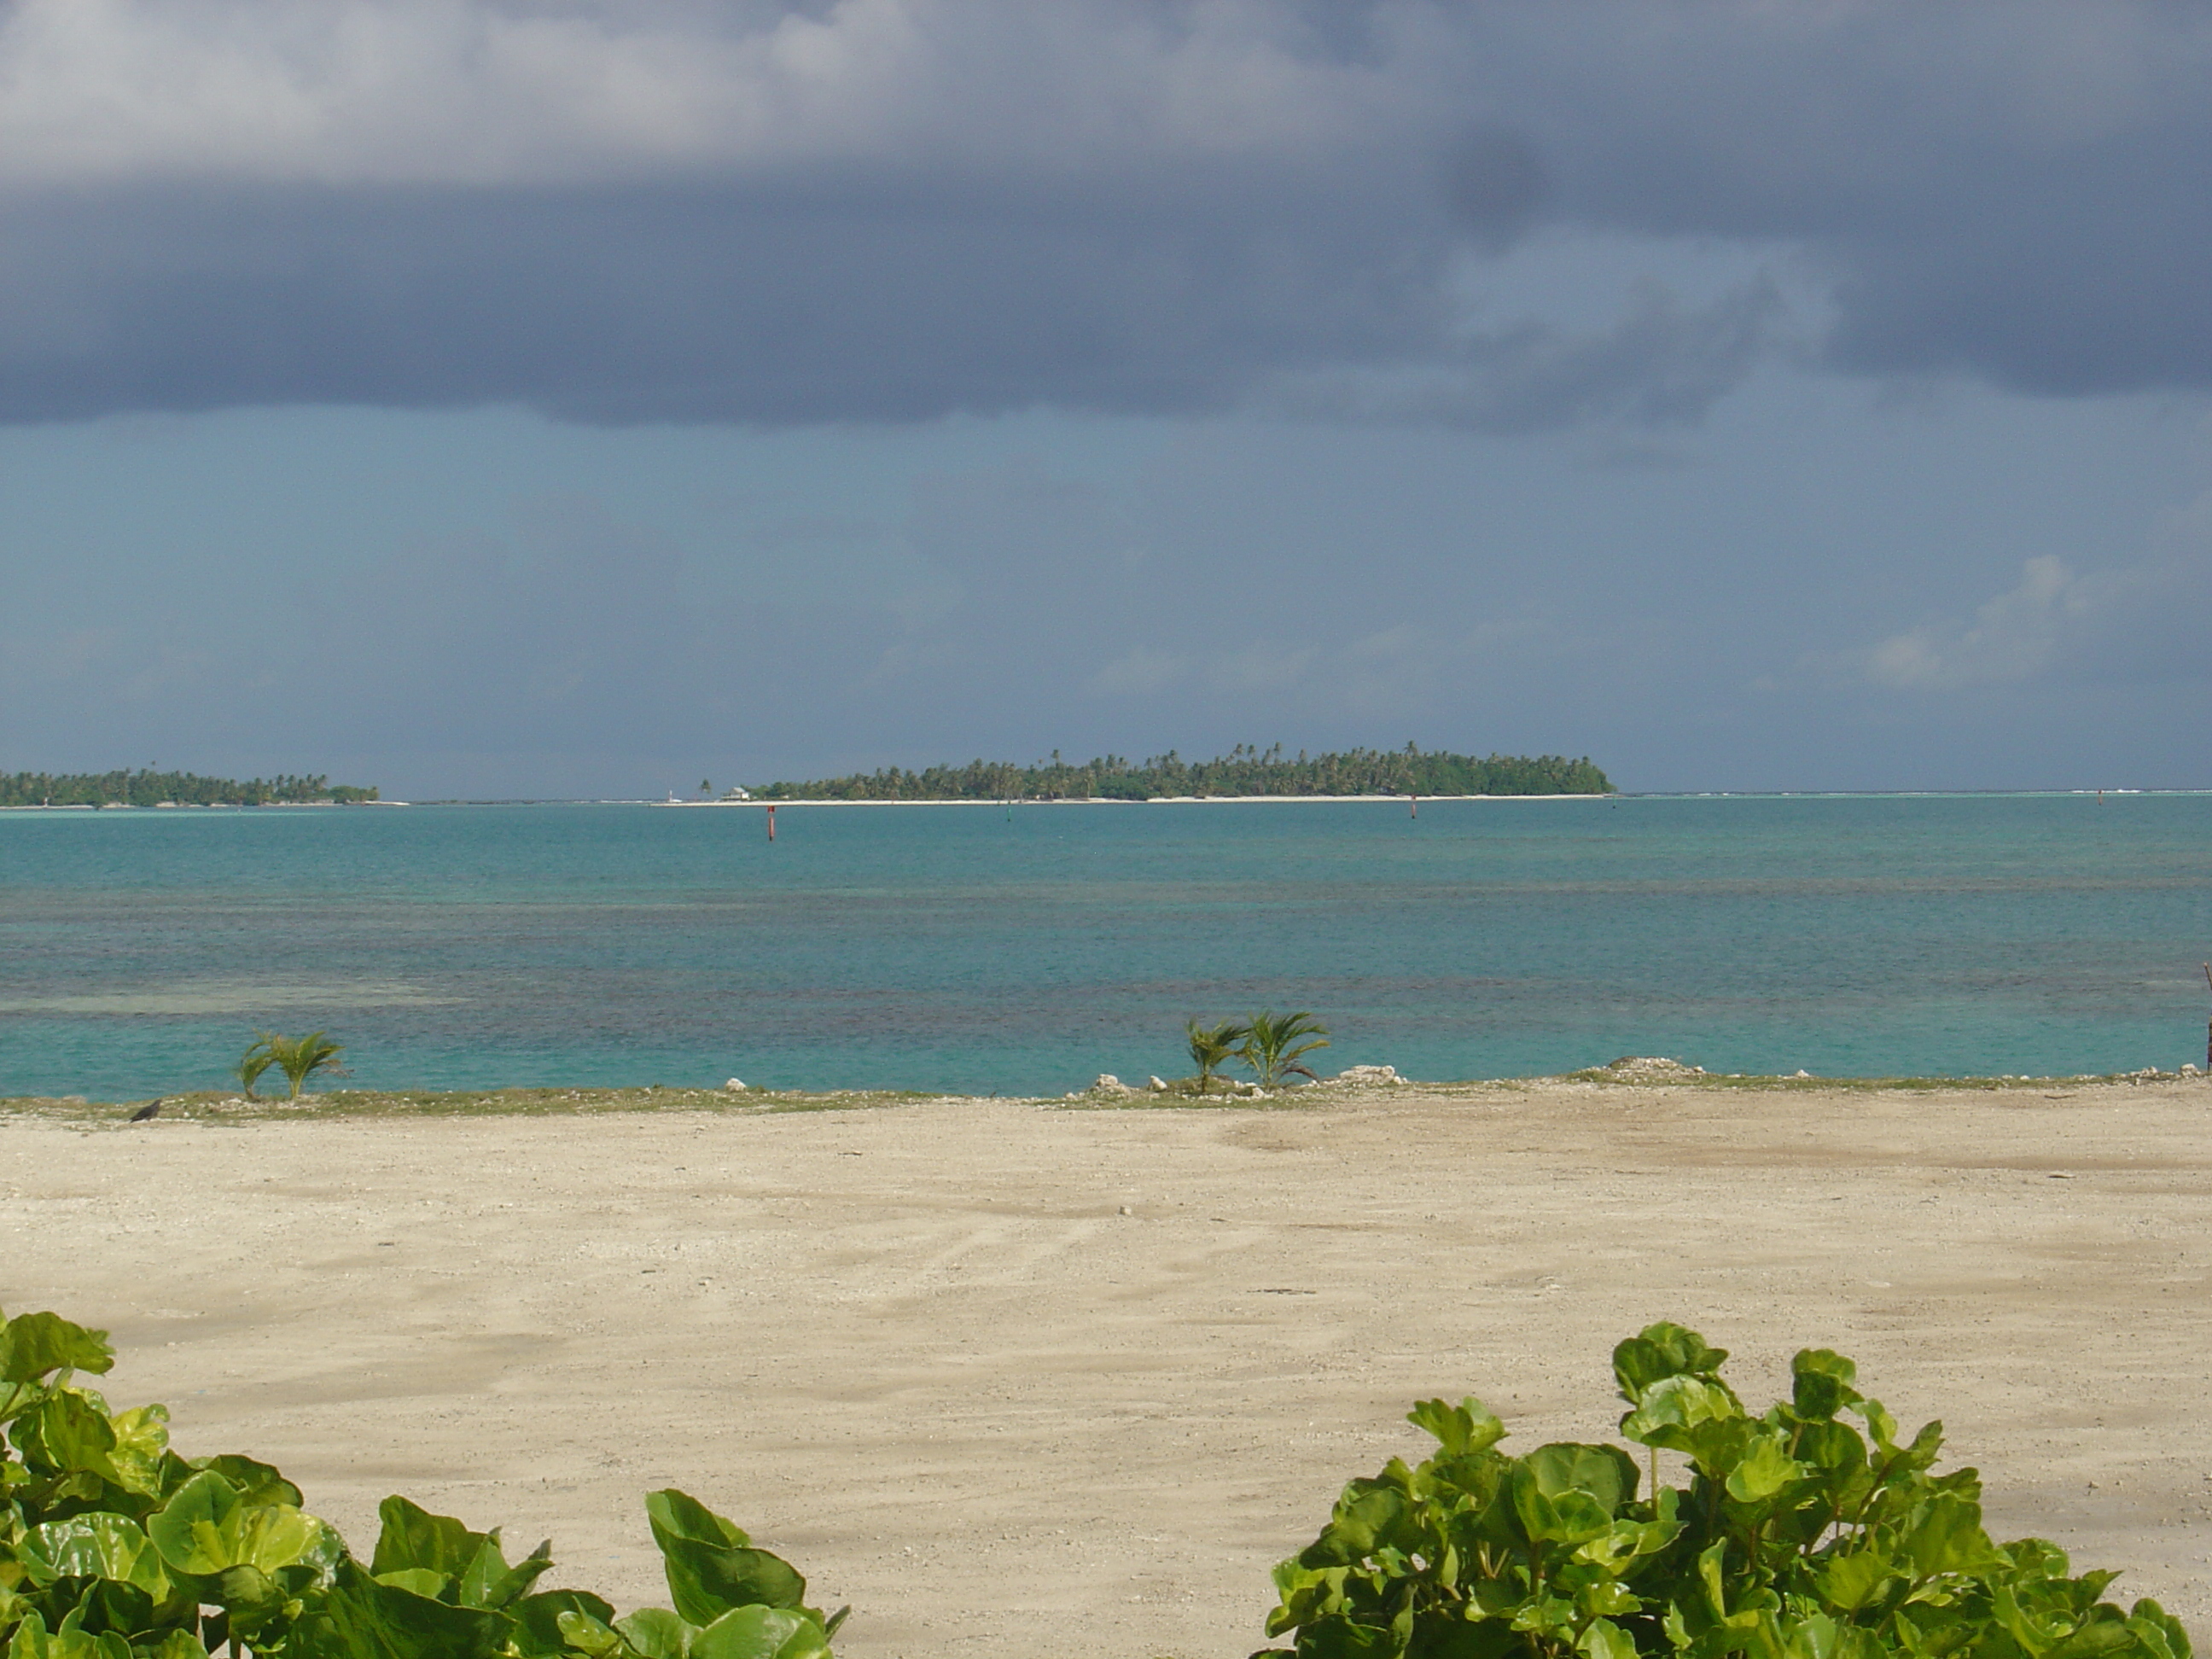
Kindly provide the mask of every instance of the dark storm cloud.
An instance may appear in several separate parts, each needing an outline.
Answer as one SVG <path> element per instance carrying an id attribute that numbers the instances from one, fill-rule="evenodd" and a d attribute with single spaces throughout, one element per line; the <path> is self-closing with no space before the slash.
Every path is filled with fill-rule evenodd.
<path id="1" fill-rule="evenodd" d="M 697 186 L 488 192 L 379 188 L 331 195 L 282 187 L 19 207 L 11 227 L 17 303 L 44 319 L 11 330 L 0 412 L 16 419 L 279 402 L 372 402 L 420 406 L 514 399 L 586 420 L 893 421 L 1052 404 L 1133 412 L 1213 408 L 1264 376 L 1294 368 L 1391 358 L 1428 347 L 1441 320 L 1436 287 L 1370 263 L 1365 248 L 1402 234 L 1398 216 L 1378 205 L 1346 209 L 1320 227 L 1247 189 L 1210 210 L 1186 188 L 1163 185 L 1128 202 L 1006 208 L 824 185 L 769 194 Z"/>
<path id="2" fill-rule="evenodd" d="M 1778 338 L 1778 289 L 1762 279 L 1700 300 L 1646 284 L 1621 308 L 1522 317 L 1481 306 L 1488 263 L 1534 233 L 1639 237 L 1765 249 L 1826 298 L 1829 362 L 1882 374 L 1966 373 L 2045 392 L 2201 386 L 2211 379 L 2212 27 L 2202 6 L 2095 0 L 1971 5 L 1488 4 L 853 0 L 803 6 L 304 4 L 294 8 L 17 0 L 0 34 L 0 418 L 295 402 L 437 406 L 513 400 L 585 421 L 894 421 L 1042 405 L 1139 413 L 1255 409 L 1504 429 L 1695 421 Z"/>

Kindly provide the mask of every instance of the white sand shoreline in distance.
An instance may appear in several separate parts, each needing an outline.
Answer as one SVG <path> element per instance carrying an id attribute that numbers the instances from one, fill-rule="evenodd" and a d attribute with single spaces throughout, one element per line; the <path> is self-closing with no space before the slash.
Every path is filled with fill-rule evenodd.
<path id="1" fill-rule="evenodd" d="M 664 1600 L 640 1500 L 672 1482 L 714 1504 L 810 1574 L 814 1601 L 856 1608 L 838 1646 L 851 1659 L 1030 1656 L 1069 1645 L 1112 1659 L 1243 1655 L 1261 1645 L 1270 1564 L 1310 1540 L 1343 1481 L 1425 1444 L 1401 1417 L 1416 1398 L 1475 1393 L 1507 1419 L 1515 1448 L 1613 1433 L 1610 1346 L 1652 1319 L 1680 1319 L 1736 1354 L 1729 1372 L 1756 1407 L 1778 1394 L 1797 1346 L 1837 1347 L 1905 1425 L 1944 1418 L 1950 1465 L 1979 1466 L 1994 1533 L 2045 1535 L 2205 1631 L 2212 1611 L 2212 1083 L 2167 1079 L 1953 1089 L 1540 1083 L 1329 1091 L 1270 1105 L 1093 1110 L 1058 1103 L 936 1100 L 860 1110 L 369 1117 L 94 1127 L 27 1111 L 0 1113 L 0 1219 L 9 1311 L 49 1308 L 113 1332 L 121 1358 L 100 1386 L 118 1405 L 166 1401 L 180 1452 L 247 1451 L 278 1462 L 363 1551 L 388 1492 L 556 1547 L 554 1582 L 602 1590 L 624 1607 Z"/>

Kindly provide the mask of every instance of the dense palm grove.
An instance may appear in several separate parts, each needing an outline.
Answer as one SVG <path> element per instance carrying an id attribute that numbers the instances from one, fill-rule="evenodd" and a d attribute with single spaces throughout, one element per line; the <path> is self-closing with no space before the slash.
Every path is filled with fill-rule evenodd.
<path id="1" fill-rule="evenodd" d="M 329 784 L 325 776 L 280 775 L 266 781 L 258 778 L 242 781 L 179 772 L 157 772 L 143 769 L 91 775 L 53 775 L 24 772 L 0 775 L 0 806 L 96 806 L 118 805 L 152 806 L 165 803 L 197 805 L 259 805 L 319 801 L 356 802 L 379 799 L 378 788 Z"/>
<path id="2" fill-rule="evenodd" d="M 1241 744 L 1226 757 L 1187 763 L 1174 751 L 1136 763 L 1111 755 L 1077 763 L 1052 759 L 1026 766 L 977 760 L 963 766 L 936 766 L 917 772 L 895 768 L 826 781 L 774 783 L 760 793 L 766 798 L 865 800 L 1013 799 L 1131 799 L 1188 796 L 1531 795 L 1610 793 L 1613 786 L 1588 757 L 1474 756 L 1422 751 L 1410 743 L 1403 750 L 1363 750 L 1287 758 L 1279 744 L 1266 750 Z"/>

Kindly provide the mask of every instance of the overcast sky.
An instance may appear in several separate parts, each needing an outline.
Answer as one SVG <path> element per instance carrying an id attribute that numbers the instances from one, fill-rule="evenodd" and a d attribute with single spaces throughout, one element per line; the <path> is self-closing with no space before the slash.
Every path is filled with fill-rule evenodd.
<path id="1" fill-rule="evenodd" d="M 13 0 L 0 19 L 0 769 L 321 769 L 404 795 L 634 793 L 947 758 L 1364 744 L 1590 754 L 1627 788 L 2211 786 L 2212 7 L 2194 3 L 1306 0 L 687 0 L 545 3 Z"/>

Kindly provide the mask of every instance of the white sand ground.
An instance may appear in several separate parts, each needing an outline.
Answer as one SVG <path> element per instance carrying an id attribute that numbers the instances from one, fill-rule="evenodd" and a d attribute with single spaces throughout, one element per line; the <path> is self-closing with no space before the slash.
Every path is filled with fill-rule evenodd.
<path id="1" fill-rule="evenodd" d="M 1522 1445 L 1610 1431 L 1609 1346 L 1648 1320 L 1682 1319 L 1735 1352 L 1738 1387 L 1765 1401 L 1798 1345 L 1836 1346 L 1907 1425 L 1942 1414 L 1954 1458 L 1984 1469 L 1995 1530 L 2047 1534 L 2212 1635 L 2212 1083 L 1921 1095 L 1575 1086 L 1372 1093 L 1295 1110 L 1079 1110 L 970 1102 L 823 1114 L 149 1124 L 125 1131 L 0 1118 L 0 1302 L 109 1327 L 122 1348 L 110 1398 L 169 1401 L 182 1451 L 248 1450 L 279 1462 L 365 1551 L 378 1498 L 396 1489 L 529 1545 L 552 1534 L 564 1581 L 635 1603 L 663 1598 L 639 1498 L 672 1482 L 732 1515 L 810 1573 L 820 1600 L 857 1608 L 839 1647 L 854 1659 L 930 1655 L 1239 1656 L 1261 1644 L 1270 1564 L 1310 1538 L 1342 1480 L 1425 1443 L 1401 1417 L 1416 1396 L 1475 1392 L 1510 1419 Z"/>

